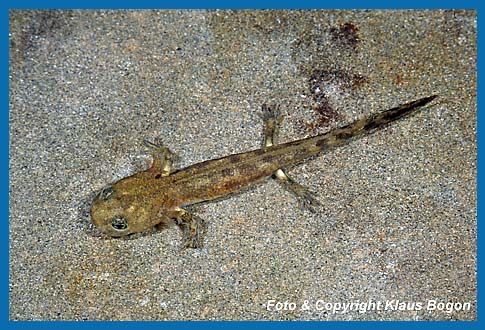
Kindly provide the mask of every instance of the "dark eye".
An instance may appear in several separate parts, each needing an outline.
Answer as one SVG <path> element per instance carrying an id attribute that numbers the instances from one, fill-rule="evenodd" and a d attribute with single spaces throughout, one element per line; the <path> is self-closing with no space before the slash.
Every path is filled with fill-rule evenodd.
<path id="1" fill-rule="evenodd" d="M 111 224 L 112 228 L 118 231 L 123 231 L 127 229 L 128 227 L 128 222 L 125 217 L 118 216 L 114 218 L 113 217 Z"/>
<path id="2" fill-rule="evenodd" d="M 110 199 L 114 192 L 114 188 L 111 186 L 106 186 L 100 193 L 100 198 L 106 201 L 106 200 Z"/>

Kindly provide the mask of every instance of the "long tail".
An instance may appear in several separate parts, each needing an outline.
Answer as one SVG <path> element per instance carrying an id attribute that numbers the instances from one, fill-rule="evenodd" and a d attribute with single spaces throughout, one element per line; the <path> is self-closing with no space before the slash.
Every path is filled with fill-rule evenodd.
<path id="1" fill-rule="evenodd" d="M 432 101 L 437 96 L 431 96 L 396 107 L 356 121 L 346 126 L 335 129 L 325 134 L 309 138 L 263 148 L 243 153 L 233 155 L 196 164 L 176 172 L 166 178 L 173 180 L 173 186 L 177 186 L 177 192 L 186 198 L 182 204 L 191 204 L 220 197 L 240 189 L 269 176 L 279 169 L 298 164 L 306 158 L 316 155 L 321 152 L 347 143 L 351 138 L 375 131 L 389 123 L 412 113 Z M 216 184 L 218 189 L 213 189 Z M 197 183 L 194 187 L 193 181 Z"/>
<path id="2" fill-rule="evenodd" d="M 413 101 L 379 113 L 374 114 L 368 117 L 362 118 L 348 125 L 332 130 L 328 133 L 305 139 L 274 146 L 275 149 L 280 148 L 286 150 L 286 157 L 282 157 L 280 165 L 282 167 L 297 163 L 308 157 L 315 155 L 325 150 L 340 146 L 346 143 L 352 138 L 371 133 L 384 127 L 391 122 L 415 113 L 421 108 L 436 98 L 438 95 L 434 95 Z"/>

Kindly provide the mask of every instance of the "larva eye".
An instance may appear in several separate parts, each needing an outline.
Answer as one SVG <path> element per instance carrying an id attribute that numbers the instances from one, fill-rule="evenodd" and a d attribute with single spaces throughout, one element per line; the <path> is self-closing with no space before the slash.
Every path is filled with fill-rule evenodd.
<path id="1" fill-rule="evenodd" d="M 114 188 L 112 186 L 108 186 L 104 188 L 103 189 L 100 193 L 100 198 L 106 201 L 110 199 L 114 192 Z"/>
<path id="2" fill-rule="evenodd" d="M 117 216 L 113 218 L 111 222 L 111 227 L 117 231 L 120 232 L 122 232 L 128 229 L 129 225 L 127 219 L 121 216 Z"/>

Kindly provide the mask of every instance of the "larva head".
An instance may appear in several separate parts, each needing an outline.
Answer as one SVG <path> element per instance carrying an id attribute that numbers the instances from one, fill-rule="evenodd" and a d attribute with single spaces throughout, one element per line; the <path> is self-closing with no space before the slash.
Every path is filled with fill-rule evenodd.
<path id="1" fill-rule="evenodd" d="M 123 184 L 118 184 L 110 185 L 104 188 L 98 193 L 93 202 L 90 212 L 92 222 L 104 233 L 113 237 L 119 237 L 143 231 L 154 226 L 161 221 L 151 203 L 138 194 L 136 190 L 122 189 L 126 186 L 126 182 Z"/>

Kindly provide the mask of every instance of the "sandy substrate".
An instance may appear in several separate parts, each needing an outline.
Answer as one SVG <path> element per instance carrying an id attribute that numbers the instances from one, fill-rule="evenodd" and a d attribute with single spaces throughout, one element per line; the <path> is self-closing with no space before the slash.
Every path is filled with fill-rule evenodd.
<path id="1" fill-rule="evenodd" d="M 476 320 L 476 12 L 468 11 L 12 11 L 10 21 L 10 319 L 83 319 L 188 320 L 192 319 L 337 320 Z M 89 222 L 89 201 L 93 193 L 109 183 L 147 167 L 151 155 L 142 140 L 160 137 L 177 155 L 176 166 L 180 168 L 201 161 L 257 148 L 262 144 L 263 126 L 259 111 L 262 103 L 280 104 L 286 115 L 279 134 L 281 143 L 321 133 L 365 115 L 436 93 L 439 99 L 419 114 L 292 169 L 289 173 L 313 191 L 323 206 L 315 214 L 303 209 L 296 198 L 272 180 L 226 199 L 194 206 L 190 209 L 209 223 L 203 250 L 181 250 L 181 235 L 176 227 L 163 232 L 151 231 L 133 239 L 111 239 L 98 232 Z"/>

